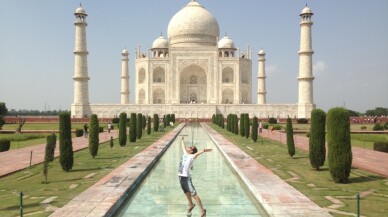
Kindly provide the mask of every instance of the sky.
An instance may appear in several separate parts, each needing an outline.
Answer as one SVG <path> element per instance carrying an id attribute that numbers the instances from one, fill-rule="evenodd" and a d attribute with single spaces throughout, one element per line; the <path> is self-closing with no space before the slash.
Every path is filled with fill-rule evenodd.
<path id="1" fill-rule="evenodd" d="M 266 83 L 268 104 L 294 104 L 298 102 L 298 85 L 297 80 L 299 63 L 300 27 L 300 13 L 306 4 L 314 12 L 312 32 L 314 87 L 314 102 L 318 108 L 325 110 L 339 106 L 360 112 L 377 107 L 388 107 L 388 0 L 324 0 L 270 0 L 197 0 L 217 19 L 220 29 L 220 36 L 228 35 L 239 50 L 246 50 L 248 45 L 252 50 L 252 101 L 256 104 L 258 52 L 262 47 L 266 53 Z M 87 14 L 87 37 L 89 84 L 89 103 L 120 104 L 121 51 L 125 48 L 129 51 L 130 94 L 130 103 L 134 103 L 134 51 L 139 43 L 143 52 L 150 48 L 154 40 L 162 34 L 166 37 L 167 29 L 170 19 L 191 0 L 76 0 L 57 1 L 53 0 L 0 0 L 0 102 L 5 102 L 8 109 L 65 110 L 69 110 L 73 99 L 74 50 L 75 40 L 74 12 L 81 2 Z"/>

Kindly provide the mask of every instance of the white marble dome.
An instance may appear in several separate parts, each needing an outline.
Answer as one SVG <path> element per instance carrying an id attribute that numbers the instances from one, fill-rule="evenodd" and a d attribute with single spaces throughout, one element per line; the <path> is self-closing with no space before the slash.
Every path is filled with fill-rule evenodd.
<path id="1" fill-rule="evenodd" d="M 170 40 L 171 47 L 177 44 L 184 46 L 196 45 L 200 44 L 217 46 L 217 39 L 219 36 L 219 26 L 217 21 L 212 14 L 197 2 L 193 0 L 177 13 L 173 16 L 169 23 L 168 28 L 168 37 Z"/>
<path id="2" fill-rule="evenodd" d="M 84 8 L 82 8 L 81 6 L 77 8 L 75 12 L 75 14 L 86 14 L 86 10 L 85 12 Z"/>
<path id="3" fill-rule="evenodd" d="M 129 54 L 127 49 L 123 49 L 121 53 L 123 55 L 128 55 Z"/>
<path id="4" fill-rule="evenodd" d="M 163 37 L 164 36 L 160 36 L 153 42 L 152 47 L 152 49 L 157 48 L 168 48 L 169 46 L 168 40 Z"/>
<path id="5" fill-rule="evenodd" d="M 306 6 L 306 8 L 305 6 L 301 13 L 301 15 L 304 14 L 313 14 L 310 8 Z"/>
<path id="6" fill-rule="evenodd" d="M 260 49 L 258 53 L 260 55 L 265 55 L 265 51 L 262 49 Z"/>
<path id="7" fill-rule="evenodd" d="M 234 43 L 228 36 L 224 36 L 218 43 L 218 48 L 230 48 L 234 49 L 235 48 Z"/>

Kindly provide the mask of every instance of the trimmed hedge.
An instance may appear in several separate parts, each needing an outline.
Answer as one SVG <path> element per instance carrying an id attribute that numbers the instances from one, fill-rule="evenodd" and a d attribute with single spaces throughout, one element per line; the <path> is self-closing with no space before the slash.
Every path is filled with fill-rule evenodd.
<path id="1" fill-rule="evenodd" d="M 75 129 L 75 136 L 78 137 L 82 137 L 84 132 L 83 133 L 83 129 Z"/>
<path id="2" fill-rule="evenodd" d="M 293 157 L 295 154 L 295 147 L 293 134 L 293 130 L 291 118 L 287 118 L 286 130 L 287 140 L 287 146 L 289 155 L 293 158 Z"/>
<path id="3" fill-rule="evenodd" d="M 300 124 L 307 124 L 308 123 L 308 119 L 304 118 L 299 118 L 298 120 L 297 118 L 297 123 Z"/>
<path id="4" fill-rule="evenodd" d="M 119 117 L 119 145 L 121 146 L 125 146 L 127 141 L 127 114 L 125 113 L 121 113 Z"/>
<path id="5" fill-rule="evenodd" d="M 373 131 L 383 131 L 384 130 L 384 126 L 379 123 L 376 123 L 373 128 Z"/>
<path id="6" fill-rule="evenodd" d="M 150 135 L 151 133 L 151 118 L 149 115 L 147 118 L 147 135 Z"/>
<path id="7" fill-rule="evenodd" d="M 375 141 L 373 147 L 374 150 L 376 151 L 388 153 L 388 141 Z"/>
<path id="8" fill-rule="evenodd" d="M 277 124 L 277 119 L 272 117 L 270 119 L 269 117 L 268 123 L 271 124 Z"/>
<path id="9" fill-rule="evenodd" d="M 311 127 L 309 135 L 309 156 L 311 165 L 314 169 L 319 170 L 319 167 L 323 166 L 325 161 L 326 155 L 326 149 L 325 145 L 326 139 L 325 140 L 326 132 L 325 134 L 326 119 L 326 115 L 324 111 L 319 109 L 314 109 L 311 113 Z"/>
<path id="10" fill-rule="evenodd" d="M 99 123 L 98 118 L 96 114 L 93 114 L 91 117 L 90 123 L 89 142 L 89 149 L 90 153 L 93 158 L 97 155 L 99 146 Z"/>
<path id="11" fill-rule="evenodd" d="M 154 132 L 158 132 L 159 126 L 159 118 L 158 114 L 154 114 L 154 118 L 153 123 L 154 123 L 153 128 L 154 128 Z"/>
<path id="12" fill-rule="evenodd" d="M 118 117 L 114 118 L 113 117 L 112 122 L 114 124 L 119 124 L 120 120 L 120 118 L 116 118 Z"/>
<path id="13" fill-rule="evenodd" d="M 258 120 L 256 116 L 254 116 L 252 120 L 252 130 L 251 137 L 253 142 L 256 142 L 258 137 Z"/>
<path id="14" fill-rule="evenodd" d="M 348 183 L 348 179 L 350 174 L 352 162 L 351 142 L 350 135 L 350 129 L 349 112 L 343 108 L 337 107 L 329 110 L 327 114 L 327 132 L 328 154 L 328 160 L 330 173 L 333 180 L 337 183 Z"/>
<path id="15" fill-rule="evenodd" d="M 74 161 L 73 152 L 71 133 L 71 124 L 70 113 L 68 112 L 63 112 L 59 114 L 59 148 L 60 150 L 59 161 L 63 170 L 66 172 L 70 172 L 73 166 Z"/>
<path id="16" fill-rule="evenodd" d="M 143 125 L 143 115 L 140 113 L 138 113 L 137 116 L 136 122 L 137 120 L 136 127 L 136 133 L 137 139 L 141 139 L 142 135 Z"/>
<path id="17" fill-rule="evenodd" d="M 136 122 L 136 113 L 131 113 L 130 122 L 129 138 L 130 142 L 136 142 L 137 135 L 136 126 L 137 125 Z"/>
<path id="18" fill-rule="evenodd" d="M 10 140 L 6 139 L 0 139 L 0 152 L 4 152 L 9 150 L 10 148 Z"/>
<path id="19" fill-rule="evenodd" d="M 388 129 L 388 122 L 385 122 L 384 127 L 386 129 Z"/>

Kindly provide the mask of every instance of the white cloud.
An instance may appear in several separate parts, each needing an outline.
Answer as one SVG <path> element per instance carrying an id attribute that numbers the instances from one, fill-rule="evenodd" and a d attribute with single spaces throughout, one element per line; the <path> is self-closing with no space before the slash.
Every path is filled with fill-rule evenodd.
<path id="1" fill-rule="evenodd" d="M 326 70 L 327 66 L 323 61 L 317 61 L 313 66 L 313 74 L 316 76 L 318 76 L 325 73 L 325 68 Z"/>
<path id="2" fill-rule="evenodd" d="M 266 65 L 265 68 L 265 73 L 268 74 L 275 74 L 279 72 L 279 71 L 275 65 Z"/>

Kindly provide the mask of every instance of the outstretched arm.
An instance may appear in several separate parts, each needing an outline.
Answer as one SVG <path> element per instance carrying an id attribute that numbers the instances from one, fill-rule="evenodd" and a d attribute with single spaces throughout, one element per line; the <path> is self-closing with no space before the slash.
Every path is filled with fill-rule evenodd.
<path id="1" fill-rule="evenodd" d="M 205 149 L 207 148 L 203 149 L 203 150 L 198 152 L 194 155 L 194 159 L 200 155 L 206 152 L 210 152 L 213 150 L 211 149 Z"/>
<path id="2" fill-rule="evenodd" d="M 182 136 L 181 141 L 181 145 L 182 151 L 186 154 L 187 154 L 185 142 L 184 144 L 184 136 Z"/>

